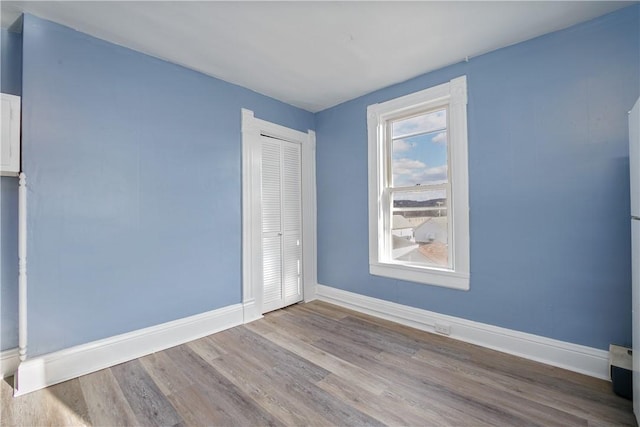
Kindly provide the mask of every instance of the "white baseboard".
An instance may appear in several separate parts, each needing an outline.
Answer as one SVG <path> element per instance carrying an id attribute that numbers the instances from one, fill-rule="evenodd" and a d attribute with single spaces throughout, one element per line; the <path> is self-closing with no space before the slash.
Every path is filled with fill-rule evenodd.
<path id="1" fill-rule="evenodd" d="M 0 379 L 14 375 L 17 370 L 19 363 L 19 356 L 18 347 L 13 349 L 7 350 L 0 352 Z"/>
<path id="2" fill-rule="evenodd" d="M 252 322 L 259 319 L 264 318 L 257 306 L 256 302 L 252 299 L 247 301 L 243 303 L 243 322 L 244 324 Z"/>
<path id="3" fill-rule="evenodd" d="M 607 351 L 486 324 L 407 306 L 318 284 L 316 291 L 317 299 L 430 332 L 435 332 L 436 323 L 450 326 L 450 338 L 456 339 L 539 362 L 610 381 Z"/>
<path id="4" fill-rule="evenodd" d="M 240 303 L 208 312 L 100 340 L 29 359 L 19 364 L 16 375 L 14 395 L 19 396 L 52 385 L 172 347 L 239 325 L 243 324 L 243 308 Z"/>

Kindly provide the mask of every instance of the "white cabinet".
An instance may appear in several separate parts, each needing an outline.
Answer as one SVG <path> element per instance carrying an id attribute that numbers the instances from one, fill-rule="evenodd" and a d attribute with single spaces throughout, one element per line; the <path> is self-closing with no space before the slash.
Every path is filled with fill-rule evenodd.
<path id="1" fill-rule="evenodd" d="M 20 128 L 21 106 L 21 97 L 2 93 L 1 98 L 2 103 L 0 108 L 1 114 L 1 120 L 0 124 L 1 130 L 0 171 L 0 175 L 5 176 L 17 176 L 20 171 Z"/>

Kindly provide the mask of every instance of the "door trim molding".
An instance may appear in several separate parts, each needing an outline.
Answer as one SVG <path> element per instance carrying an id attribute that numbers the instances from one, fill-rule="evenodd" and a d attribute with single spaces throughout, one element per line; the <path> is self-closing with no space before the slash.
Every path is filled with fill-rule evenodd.
<path id="1" fill-rule="evenodd" d="M 244 324 L 262 318 L 262 294 L 261 203 L 260 191 L 261 185 L 261 134 L 301 144 L 302 194 L 302 210 L 303 226 L 302 230 L 303 250 L 302 257 L 303 269 L 303 297 L 306 302 L 315 299 L 315 289 L 317 269 L 316 260 L 316 197 L 315 164 L 316 140 L 314 131 L 310 130 L 306 133 L 295 130 L 263 120 L 255 118 L 253 111 L 242 108 L 242 267 L 242 299 Z"/>

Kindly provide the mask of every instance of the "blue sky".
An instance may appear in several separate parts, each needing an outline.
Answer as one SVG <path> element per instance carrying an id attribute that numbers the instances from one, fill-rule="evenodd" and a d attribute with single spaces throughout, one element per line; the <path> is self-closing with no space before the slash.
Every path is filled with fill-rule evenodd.
<path id="1" fill-rule="evenodd" d="M 446 183 L 447 177 L 447 109 L 441 109 L 405 119 L 392 122 L 393 148 L 392 161 L 393 187 L 412 187 L 417 185 L 438 184 Z"/>

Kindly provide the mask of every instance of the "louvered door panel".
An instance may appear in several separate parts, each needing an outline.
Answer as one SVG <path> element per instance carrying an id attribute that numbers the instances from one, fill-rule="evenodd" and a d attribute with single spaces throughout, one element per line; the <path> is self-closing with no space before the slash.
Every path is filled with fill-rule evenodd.
<path id="1" fill-rule="evenodd" d="M 301 229 L 301 178 L 300 145 L 292 143 L 285 142 L 282 149 L 283 167 L 282 165 L 283 195 L 283 224 L 284 230 L 299 233 Z"/>
<path id="2" fill-rule="evenodd" d="M 282 291 L 282 259 L 281 236 L 276 236 L 270 237 L 263 237 L 263 282 L 264 286 L 263 297 L 263 304 L 265 308 L 270 309 L 278 308 L 283 298 Z"/>
<path id="3" fill-rule="evenodd" d="M 296 233 L 292 233 L 284 236 L 283 258 L 283 292 L 286 305 L 299 301 L 301 297 L 301 255 L 300 235 Z"/>
<path id="4" fill-rule="evenodd" d="M 302 299 L 301 283 L 302 271 L 301 257 L 302 253 L 301 230 L 302 225 L 301 204 L 301 150 L 298 144 L 267 137 L 262 137 L 262 219 L 263 261 L 263 312 L 274 310 L 296 302 Z"/>
<path id="5" fill-rule="evenodd" d="M 282 172 L 283 212 L 282 210 L 284 235 L 283 250 L 283 292 L 286 305 L 300 300 L 302 295 L 300 287 L 301 269 L 301 228 L 302 224 L 301 211 L 301 174 L 300 145 L 283 141 L 282 150 Z"/>
<path id="6" fill-rule="evenodd" d="M 265 138 L 262 145 L 262 229 L 263 233 L 281 232 L 281 146 L 279 140 L 269 140 Z"/>
<path id="7" fill-rule="evenodd" d="M 281 210 L 281 148 L 280 141 L 264 139 L 262 145 L 262 226 L 263 242 L 262 246 L 263 254 L 263 309 L 270 310 L 280 307 L 283 299 L 282 288 L 282 281 Z"/>

